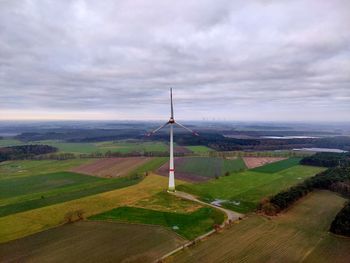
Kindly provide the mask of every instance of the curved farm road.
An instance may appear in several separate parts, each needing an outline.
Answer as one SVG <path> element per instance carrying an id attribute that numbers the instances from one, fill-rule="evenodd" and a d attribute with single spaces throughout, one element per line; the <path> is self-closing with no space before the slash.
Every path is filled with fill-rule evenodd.
<path id="1" fill-rule="evenodd" d="M 228 218 L 222 223 L 223 224 L 219 227 L 224 228 L 226 224 L 233 223 L 231 222 L 236 221 L 243 217 L 244 215 L 224 208 L 214 205 L 201 201 L 196 197 L 190 194 L 184 192 L 178 191 L 174 192 L 169 192 L 169 193 L 181 198 L 196 202 L 206 206 L 209 206 L 224 212 Z M 160 262 L 168 257 L 185 248 L 191 245 L 195 242 L 203 239 L 216 232 L 215 230 L 212 230 L 196 238 L 195 240 L 187 242 L 187 243 L 167 253 L 157 260 L 154 262 Z"/>
<path id="2" fill-rule="evenodd" d="M 218 209 L 224 212 L 227 216 L 226 222 L 225 220 L 222 225 L 223 226 L 231 220 L 231 222 L 238 220 L 238 219 L 243 217 L 244 215 L 215 205 L 204 202 L 200 200 L 196 197 L 190 194 L 184 192 L 178 191 L 174 192 L 168 192 L 170 193 L 184 199 L 190 200 L 201 204 L 203 205 L 210 206 L 214 208 Z"/>

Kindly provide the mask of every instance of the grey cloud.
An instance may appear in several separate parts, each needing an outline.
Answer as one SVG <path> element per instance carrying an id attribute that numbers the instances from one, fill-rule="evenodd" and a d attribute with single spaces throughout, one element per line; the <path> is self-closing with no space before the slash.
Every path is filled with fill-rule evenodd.
<path id="1" fill-rule="evenodd" d="M 167 1 L 108 1 L 76 0 L 71 1 L 5 0 L 0 2 L 0 110 L 29 111 L 42 110 L 61 112 L 93 111 L 135 119 L 142 114 L 155 119 L 168 110 L 168 87 L 174 87 L 177 110 L 180 116 L 187 119 L 218 116 L 227 119 L 260 119 L 260 115 L 269 120 L 290 119 L 301 118 L 350 120 L 350 53 L 349 13 L 350 5 L 347 0 L 247 1 L 211 1 L 207 0 Z M 325 113 L 329 113 L 316 116 L 316 112 Z"/>

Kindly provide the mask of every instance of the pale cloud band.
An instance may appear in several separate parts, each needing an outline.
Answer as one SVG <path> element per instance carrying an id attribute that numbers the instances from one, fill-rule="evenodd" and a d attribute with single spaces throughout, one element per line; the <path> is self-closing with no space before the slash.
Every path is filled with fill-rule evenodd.
<path id="1" fill-rule="evenodd" d="M 176 1 L 44 1 L 2 0 L 0 6 L 0 119 L 21 118 L 148 119 L 162 118 L 168 110 L 168 87 L 174 87 L 178 117 L 186 119 L 209 118 L 244 120 L 350 120 L 350 12 L 350 2 L 346 0 L 252 1 L 200 1 L 196 0 Z"/>

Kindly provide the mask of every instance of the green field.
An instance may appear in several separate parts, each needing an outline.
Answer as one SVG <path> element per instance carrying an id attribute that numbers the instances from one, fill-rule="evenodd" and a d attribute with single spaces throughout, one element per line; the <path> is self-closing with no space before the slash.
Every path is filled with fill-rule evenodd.
<path id="1" fill-rule="evenodd" d="M 128 177 L 117 178 L 109 179 L 96 177 L 69 172 L 63 171 L 74 165 L 81 163 L 75 160 L 63 161 L 13 161 L 2 164 L 0 170 L 5 172 L 0 178 L 0 217 L 29 210 L 64 202 L 88 196 L 129 186 L 140 182 L 142 178 L 135 175 L 142 175 L 147 171 L 151 171 L 162 165 L 167 159 L 160 157 L 154 158 L 150 161 L 132 171 Z M 62 170 L 46 174 L 40 173 L 46 170 Z"/>
<path id="2" fill-rule="evenodd" d="M 130 175 L 134 175 L 137 174 L 142 175 L 146 172 L 154 171 L 155 170 L 164 164 L 168 159 L 167 157 L 154 157 L 156 158 L 152 158 L 151 160 L 144 164 L 138 167 L 130 173 Z"/>
<path id="3" fill-rule="evenodd" d="M 139 183 L 126 187 L 92 195 L 72 200 L 54 204 L 22 212 L 11 214 L 6 216 L 0 217 L 0 243 L 6 242 L 12 240 L 42 231 L 52 227 L 60 225 L 66 222 L 65 218 L 68 212 L 83 211 L 84 217 L 86 217 L 107 211 L 122 206 L 142 206 L 140 200 L 149 200 L 152 204 L 152 198 L 167 188 L 168 181 L 166 177 L 150 174 Z M 193 211 L 193 206 L 197 209 L 198 205 L 188 201 L 185 207 L 182 201 L 180 205 L 175 197 L 171 202 L 162 203 L 156 201 L 154 205 L 159 206 L 156 208 L 165 211 L 176 209 L 182 212 Z M 177 185 L 182 184 L 178 180 Z"/>
<path id="4" fill-rule="evenodd" d="M 166 152 L 169 150 L 167 144 L 166 144 L 162 142 L 153 142 L 133 141 L 113 141 L 109 142 L 105 142 L 99 143 L 94 144 L 98 147 L 99 151 L 105 152 L 109 151 L 114 152 L 126 153 L 137 152 Z"/>
<path id="5" fill-rule="evenodd" d="M 91 220 L 107 220 L 135 223 L 158 225 L 164 226 L 169 228 L 186 238 L 191 240 L 192 239 L 211 230 L 214 224 L 221 224 L 224 220 L 224 214 L 221 212 L 215 209 L 207 207 L 201 208 L 191 213 L 182 214 L 182 213 L 167 212 L 133 207 L 120 207 L 109 211 L 90 217 Z"/>
<path id="6" fill-rule="evenodd" d="M 38 187 L 33 187 L 32 183 L 30 189 L 26 188 L 25 190 L 30 190 L 30 193 L 4 199 L 0 199 L 0 217 L 43 207 L 55 204 L 61 203 L 88 196 L 129 186 L 140 182 L 142 178 L 126 178 L 126 177 L 110 179 L 104 179 L 84 175 L 84 177 L 93 178 L 99 180 L 88 182 L 91 180 L 81 180 L 74 183 L 61 186 L 56 188 L 52 187 L 44 187 L 44 189 L 33 191 Z M 58 173 L 56 174 L 69 175 L 69 179 L 72 179 L 72 173 Z M 42 181 L 45 182 L 53 183 L 46 179 Z M 35 177 L 42 177 L 40 176 L 32 176 Z"/>
<path id="7" fill-rule="evenodd" d="M 214 150 L 206 146 L 199 145 L 197 146 L 186 146 L 186 148 L 195 153 L 206 153 L 214 151 Z"/>
<path id="8" fill-rule="evenodd" d="M 252 171 L 251 170 L 242 172 L 234 173 L 229 176 L 220 177 L 219 179 L 197 184 L 187 184 L 179 186 L 178 189 L 185 192 L 191 193 L 198 196 L 202 199 L 208 202 L 218 199 L 222 200 L 222 205 L 227 208 L 231 209 L 238 212 L 246 213 L 254 210 L 261 199 L 264 197 L 275 194 L 284 189 L 303 181 L 303 180 L 316 174 L 324 170 L 324 168 L 297 165 L 293 167 L 286 169 L 276 173 L 264 173 Z"/>
<path id="9" fill-rule="evenodd" d="M 324 191 L 318 191 L 310 194 L 300 201 L 287 212 L 270 220 L 264 217 L 256 215 L 252 215 L 237 224 L 219 234 L 213 236 L 208 239 L 178 253 L 166 262 L 258 262 L 348 262 L 350 253 L 350 240 L 342 238 L 335 237 L 328 233 L 329 226 L 337 213 L 343 206 L 345 200 L 332 192 Z M 337 243 L 332 243 L 335 239 Z"/>
<path id="10" fill-rule="evenodd" d="M 190 202 L 189 201 L 168 193 L 165 191 L 161 191 L 147 198 L 140 199 L 140 200 L 132 205 L 135 207 L 139 207 L 154 210 L 168 212 L 183 213 L 187 213 L 195 211 L 203 206 L 200 203 Z"/>
<path id="11" fill-rule="evenodd" d="M 176 248 L 186 241 L 174 233 L 162 227 L 145 225 L 122 224 L 105 222 L 93 222 L 80 222 L 66 225 L 48 230 L 17 240 L 4 244 L 0 244 L 0 262 L 84 262 L 88 263 L 97 262 L 153 262 L 158 258 L 170 251 Z"/>
<path id="12" fill-rule="evenodd" d="M 39 175 L 22 177 L 18 178 L 9 178 L 1 180 L 0 189 L 0 200 L 17 196 L 48 191 L 53 189 L 57 189 L 78 184 L 89 183 L 100 181 L 105 179 L 74 173 L 68 172 L 55 172 L 57 173 L 43 174 Z"/>
<path id="13" fill-rule="evenodd" d="M 4 138 L 6 139 L 0 139 L 0 147 L 14 146 L 26 144 L 18 140 L 9 138 Z"/>
<path id="14" fill-rule="evenodd" d="M 252 171 L 258 172 L 269 173 L 276 173 L 294 166 L 298 165 L 301 159 L 302 158 L 288 158 L 290 159 L 283 160 L 265 165 L 263 166 L 252 169 Z"/>
<path id="15" fill-rule="evenodd" d="M 101 153 L 105 153 L 109 151 L 114 152 L 124 153 L 139 152 L 166 152 L 169 150 L 167 144 L 163 142 L 157 142 L 153 141 L 149 142 L 141 141 L 109 141 L 94 143 L 82 143 L 68 142 L 57 140 L 47 140 L 27 142 L 22 142 L 18 140 L 14 139 L 0 139 L 0 147 L 13 146 L 28 144 L 43 144 L 52 146 L 58 148 L 59 152 L 71 153 L 82 154 Z M 203 147 L 198 146 L 198 151 Z M 203 150 L 207 151 L 204 146 Z"/>
<path id="16" fill-rule="evenodd" d="M 20 177 L 36 175 L 45 174 L 63 171 L 67 171 L 72 168 L 89 162 L 92 160 L 90 159 L 73 159 L 69 160 L 34 160 L 12 161 L 0 162 L 0 180 L 8 178 Z"/>
<path id="17" fill-rule="evenodd" d="M 228 160 L 221 158 L 197 157 L 185 157 L 187 158 L 182 158 L 175 164 L 176 166 L 177 172 L 182 173 L 188 173 L 206 177 L 222 176 L 226 172 L 233 172 L 246 169 L 244 162 L 240 157 L 234 160 Z"/>
<path id="18" fill-rule="evenodd" d="M 99 148 L 93 143 L 76 143 L 60 141 L 52 140 L 45 140 L 43 141 L 38 141 L 32 142 L 30 143 L 37 144 L 43 144 L 52 146 L 58 148 L 59 153 L 60 152 L 73 153 L 83 153 L 87 154 L 92 153 L 99 152 Z"/>

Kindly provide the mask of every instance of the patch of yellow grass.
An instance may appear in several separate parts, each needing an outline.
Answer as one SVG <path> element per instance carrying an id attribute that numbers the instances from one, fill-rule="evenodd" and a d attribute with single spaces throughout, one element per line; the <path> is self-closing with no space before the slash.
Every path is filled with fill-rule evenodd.
<path id="1" fill-rule="evenodd" d="M 139 184 L 124 188 L 74 200 L 66 202 L 15 214 L 0 218 L 0 242 L 4 242 L 15 239 L 64 223 L 64 218 L 67 212 L 80 210 L 84 210 L 84 216 L 89 216 L 109 210 L 119 206 L 130 205 L 144 198 L 148 198 L 158 192 L 167 187 L 167 178 L 155 175 L 150 175 L 141 182 Z"/>
<path id="2" fill-rule="evenodd" d="M 80 210 L 84 211 L 84 216 L 86 217 L 106 211 L 107 211 L 120 206 L 133 206 L 141 200 L 151 199 L 158 193 L 167 189 L 168 181 L 167 177 L 151 174 L 138 184 L 124 188 L 98 194 L 62 203 L 36 209 L 15 214 L 0 218 L 0 243 L 16 239 L 44 230 L 65 223 L 65 215 L 69 212 L 74 212 Z M 182 184 L 183 182 L 177 180 L 177 184 Z"/>
<path id="3" fill-rule="evenodd" d="M 337 238 L 339 244 L 333 243 L 334 239 L 328 240 L 329 235 L 328 230 L 331 223 L 338 211 L 343 207 L 345 199 L 332 192 L 326 191 L 314 191 L 293 205 L 289 210 L 270 220 L 255 214 L 251 214 L 237 224 L 217 235 L 213 235 L 205 242 L 201 242 L 195 246 L 184 250 L 176 254 L 166 262 L 201 262 L 318 262 L 347 262 L 350 249 L 350 242 L 343 238 Z M 327 257 L 327 261 L 323 261 L 322 257 Z M 335 248 L 338 253 L 336 256 Z M 311 258 L 307 257 L 311 254 Z M 319 253 L 323 253 L 321 257 Z"/>

